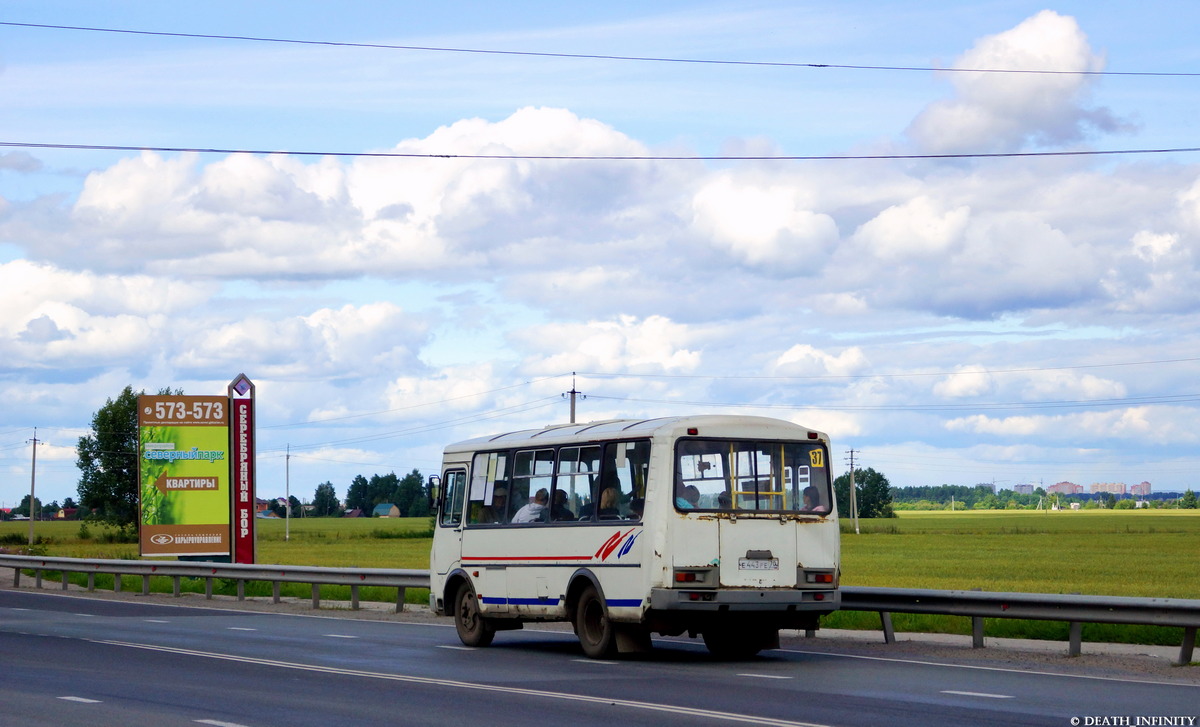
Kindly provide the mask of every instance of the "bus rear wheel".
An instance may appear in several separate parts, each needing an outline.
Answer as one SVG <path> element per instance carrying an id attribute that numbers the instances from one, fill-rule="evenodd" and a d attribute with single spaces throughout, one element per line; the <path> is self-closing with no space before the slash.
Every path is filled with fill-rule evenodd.
<path id="1" fill-rule="evenodd" d="M 584 652 L 589 658 L 607 658 L 616 654 L 616 630 L 608 616 L 606 606 L 594 586 L 589 586 L 581 593 L 576 611 L 575 629 Z"/>
<path id="2" fill-rule="evenodd" d="M 485 647 L 491 644 L 495 634 L 495 630 L 481 614 L 476 594 L 470 583 L 464 581 L 460 584 L 455 596 L 454 605 L 454 618 L 456 630 L 461 641 L 464 645 L 474 647 Z"/>

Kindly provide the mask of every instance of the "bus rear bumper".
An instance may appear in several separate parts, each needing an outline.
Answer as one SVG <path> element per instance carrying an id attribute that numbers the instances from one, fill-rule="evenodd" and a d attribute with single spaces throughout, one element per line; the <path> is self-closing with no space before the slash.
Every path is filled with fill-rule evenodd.
<path id="1" fill-rule="evenodd" d="M 698 611 L 703 612 L 748 611 L 797 611 L 827 613 L 837 610 L 840 606 L 840 594 L 836 589 L 824 590 L 768 589 L 715 589 L 709 590 L 651 589 L 650 608 L 656 611 Z"/>

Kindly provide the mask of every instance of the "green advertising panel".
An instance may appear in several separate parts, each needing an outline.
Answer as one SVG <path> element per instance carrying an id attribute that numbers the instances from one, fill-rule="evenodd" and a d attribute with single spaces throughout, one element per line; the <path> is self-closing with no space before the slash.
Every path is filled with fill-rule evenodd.
<path id="1" fill-rule="evenodd" d="M 229 427 L 229 398 L 220 396 L 159 396 L 139 396 L 139 446 L 140 544 L 142 556 L 188 556 L 231 555 Z"/>

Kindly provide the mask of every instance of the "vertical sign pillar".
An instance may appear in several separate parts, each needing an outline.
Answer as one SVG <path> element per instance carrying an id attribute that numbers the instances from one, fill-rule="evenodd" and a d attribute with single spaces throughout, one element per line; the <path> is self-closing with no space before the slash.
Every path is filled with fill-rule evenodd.
<path id="1" fill-rule="evenodd" d="M 233 563 L 256 563 L 256 543 L 255 528 L 256 506 L 255 481 L 255 453 L 254 384 L 242 373 L 229 384 L 231 457 L 232 480 L 231 499 L 233 546 Z"/>

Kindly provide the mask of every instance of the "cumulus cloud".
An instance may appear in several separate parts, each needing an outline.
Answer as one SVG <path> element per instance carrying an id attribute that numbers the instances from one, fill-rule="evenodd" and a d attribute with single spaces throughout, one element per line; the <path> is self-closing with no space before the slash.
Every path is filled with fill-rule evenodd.
<path id="1" fill-rule="evenodd" d="M 984 367 L 977 365 L 956 367 L 955 373 L 947 376 L 935 384 L 932 390 L 935 395 L 945 398 L 957 398 L 981 396 L 992 391 L 995 384 L 992 376 Z"/>
<path id="2" fill-rule="evenodd" d="M 511 338 L 527 356 L 527 366 L 541 372 L 585 371 L 604 372 L 620 371 L 685 373 L 696 369 L 701 362 L 701 352 L 688 347 L 699 343 L 698 335 L 686 327 L 661 316 L 653 316 L 643 319 L 625 315 L 611 321 L 596 321 L 578 324 L 562 323 L 533 326 L 514 332 Z"/>
<path id="3" fill-rule="evenodd" d="M 1126 127 L 1108 109 L 1084 107 L 1093 82 L 1090 76 L 1075 73 L 1029 74 L 948 72 L 955 94 L 952 98 L 933 103 L 914 120 L 906 132 L 921 151 L 932 153 L 990 152 L 1016 151 L 1031 143 L 1059 145 L 1083 140 L 1089 131 L 1113 132 Z M 1075 19 L 1046 9 L 1007 31 L 982 38 L 953 64 L 952 68 L 1066 71 L 1103 71 L 1105 58 L 1092 50 L 1086 36 Z"/>
<path id="4" fill-rule="evenodd" d="M 810 376 L 817 375 L 846 376 L 858 373 L 866 369 L 869 363 L 860 347 L 850 347 L 835 355 L 820 350 L 808 344 L 795 344 L 776 358 L 769 368 L 770 374 L 782 376 Z"/>
<path id="5" fill-rule="evenodd" d="M 427 336 L 427 325 L 392 303 L 380 302 L 359 306 L 346 305 L 338 309 L 319 309 L 308 315 L 273 318 L 255 315 L 213 326 L 197 325 L 180 338 L 173 362 L 183 370 L 236 369 L 245 361 L 254 361 L 263 375 L 278 378 L 305 376 L 358 376 L 377 371 L 412 371 L 422 368 L 416 353 Z"/>
<path id="6" fill-rule="evenodd" d="M 0 353 L 11 366 L 23 365 L 68 367 L 90 367 L 139 355 L 149 356 L 169 314 L 178 312 L 206 300 L 210 292 L 208 286 L 166 281 L 145 276 L 121 276 L 65 271 L 52 266 L 17 260 L 0 264 L 0 307 L 6 314 L 0 321 Z"/>
<path id="7" fill-rule="evenodd" d="M 804 208 L 803 190 L 790 185 L 758 186 L 730 175 L 720 175 L 699 189 L 693 199 L 693 223 L 698 232 L 715 245 L 726 250 L 738 261 L 754 267 L 791 273 L 818 274 L 828 250 L 838 239 L 837 223 L 828 215 Z"/>
<path id="8" fill-rule="evenodd" d="M 925 194 L 886 208 L 855 232 L 856 242 L 869 248 L 879 259 L 887 261 L 905 261 L 941 256 L 961 241 L 970 219 L 970 209 L 965 204 L 952 209 L 942 209 L 940 204 Z"/>

